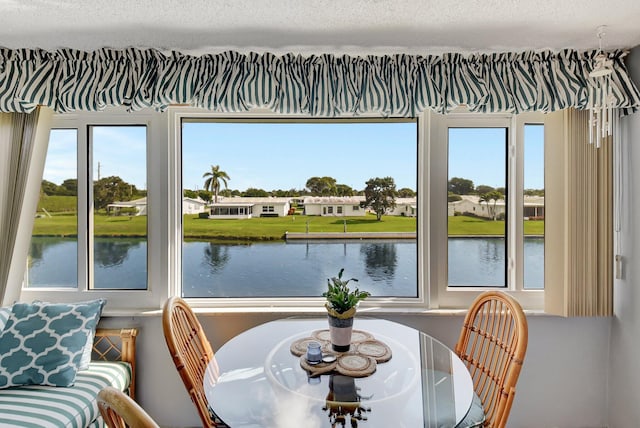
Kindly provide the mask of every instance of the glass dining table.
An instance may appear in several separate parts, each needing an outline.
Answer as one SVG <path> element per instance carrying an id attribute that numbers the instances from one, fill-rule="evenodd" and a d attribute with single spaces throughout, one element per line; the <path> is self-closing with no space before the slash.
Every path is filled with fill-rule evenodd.
<path id="1" fill-rule="evenodd" d="M 356 317 L 353 330 L 385 345 L 390 354 L 376 365 L 372 373 L 362 374 L 333 370 L 320 374 L 303 368 L 305 355 L 296 355 L 296 345 L 304 344 L 307 338 L 321 337 L 328 328 L 327 319 L 290 318 L 269 322 L 250 329 L 231 339 L 218 350 L 207 368 L 204 385 L 207 400 L 219 419 L 232 428 L 250 427 L 307 428 L 338 427 L 455 427 L 465 416 L 471 405 L 474 392 L 471 377 L 465 366 L 452 350 L 434 338 L 411 327 L 385 320 Z M 324 355 L 333 354 L 329 348 L 324 347 Z"/>

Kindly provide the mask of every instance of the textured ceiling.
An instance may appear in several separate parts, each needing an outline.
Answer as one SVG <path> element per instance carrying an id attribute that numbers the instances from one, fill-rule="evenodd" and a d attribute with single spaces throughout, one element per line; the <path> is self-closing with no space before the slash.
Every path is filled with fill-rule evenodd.
<path id="1" fill-rule="evenodd" d="M 0 46 L 12 48 L 42 48 L 48 50 L 67 47 L 90 51 L 98 48 L 149 47 L 195 54 L 232 49 L 242 52 L 319 53 L 377 54 L 400 52 L 416 54 L 451 52 L 484 52 L 574 48 L 579 50 L 597 48 L 596 27 L 607 25 L 603 48 L 630 48 L 640 44 L 640 0 L 457 0 L 245 0 L 0 0 Z"/>

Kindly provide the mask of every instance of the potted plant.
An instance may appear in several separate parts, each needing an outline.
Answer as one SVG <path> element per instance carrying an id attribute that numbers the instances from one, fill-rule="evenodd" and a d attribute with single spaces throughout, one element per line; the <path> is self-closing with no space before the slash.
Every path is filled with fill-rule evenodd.
<path id="1" fill-rule="evenodd" d="M 357 278 L 352 278 L 345 280 L 342 279 L 344 268 L 341 268 L 337 276 L 327 279 L 328 287 L 327 291 L 322 294 L 326 299 L 325 306 L 328 312 L 329 327 L 332 346 L 333 350 L 340 352 L 345 352 L 349 350 L 350 346 L 353 321 L 358 303 L 370 296 L 369 292 L 359 290 L 358 288 L 351 290 L 348 285 L 350 281 L 358 282 Z"/>

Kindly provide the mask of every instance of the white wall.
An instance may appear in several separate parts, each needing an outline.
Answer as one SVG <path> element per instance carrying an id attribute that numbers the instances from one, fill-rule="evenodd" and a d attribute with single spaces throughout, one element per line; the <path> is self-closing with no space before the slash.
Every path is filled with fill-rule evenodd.
<path id="1" fill-rule="evenodd" d="M 610 318 L 563 318 L 535 315 L 529 317 L 529 346 L 508 427 L 512 428 L 545 427 L 581 428 L 606 426 L 606 393 Z M 144 408 L 164 427 L 184 427 L 198 426 L 199 420 L 170 359 L 163 336 L 160 316 L 104 319 L 105 325 L 135 325 L 141 329 L 138 344 L 138 382 L 137 397 Z M 199 317 L 215 350 L 236 334 L 250 327 L 280 317 L 276 315 L 212 315 Z M 462 320 L 461 316 L 437 315 L 395 315 L 385 317 L 420 329 L 434 336 L 452 348 L 457 340 Z M 618 425 L 627 427 L 635 425 Z"/>
<path id="2" fill-rule="evenodd" d="M 622 181 L 621 230 L 617 235 L 623 258 L 623 278 L 614 282 L 614 316 L 611 329 L 609 389 L 609 427 L 614 428 L 634 427 L 640 425 L 640 366 L 638 362 L 640 358 L 640 319 L 638 309 L 640 305 L 640 294 L 637 289 L 640 279 L 639 267 L 640 263 L 640 223 L 636 220 L 640 214 L 640 149 L 637 145 L 640 141 L 640 113 L 636 113 L 622 119 L 623 145 Z M 640 47 L 636 47 L 628 57 L 627 64 L 634 82 L 640 82 Z"/>

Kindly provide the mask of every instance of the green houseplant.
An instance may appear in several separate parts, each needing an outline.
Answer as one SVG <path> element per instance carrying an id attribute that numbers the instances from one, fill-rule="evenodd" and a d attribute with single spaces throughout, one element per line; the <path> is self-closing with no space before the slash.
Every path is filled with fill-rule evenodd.
<path id="1" fill-rule="evenodd" d="M 349 282 L 353 281 L 357 283 L 358 279 L 354 278 L 343 280 L 344 267 L 339 272 L 337 277 L 332 277 L 327 280 L 328 290 L 322 294 L 326 299 L 325 306 L 328 312 L 329 327 L 332 346 L 335 351 L 341 352 L 345 352 L 349 350 L 350 346 L 353 321 L 358 303 L 371 295 L 366 291 L 361 291 L 359 288 L 349 289 Z"/>

